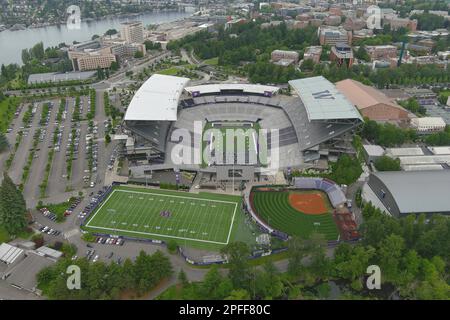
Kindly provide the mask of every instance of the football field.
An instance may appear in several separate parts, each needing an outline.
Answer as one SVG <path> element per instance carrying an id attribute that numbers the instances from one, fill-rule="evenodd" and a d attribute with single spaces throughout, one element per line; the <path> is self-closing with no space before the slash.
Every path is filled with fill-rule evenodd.
<path id="1" fill-rule="evenodd" d="M 221 195 L 211 194 L 192 194 L 181 192 L 127 188 L 121 187 L 113 190 L 90 217 L 85 226 L 87 230 L 111 234 L 125 235 L 164 240 L 174 239 L 224 245 L 229 243 L 239 202 L 235 200 L 228 201 L 217 199 Z"/>

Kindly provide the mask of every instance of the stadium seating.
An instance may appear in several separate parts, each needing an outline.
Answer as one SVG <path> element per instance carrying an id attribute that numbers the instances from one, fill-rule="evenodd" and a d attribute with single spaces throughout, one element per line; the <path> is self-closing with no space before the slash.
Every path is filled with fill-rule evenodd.
<path id="1" fill-rule="evenodd" d="M 329 179 L 308 177 L 295 177 L 293 183 L 294 187 L 301 189 L 315 189 L 324 191 L 328 196 L 332 205 L 335 208 L 346 201 L 346 197 L 341 188 Z"/>

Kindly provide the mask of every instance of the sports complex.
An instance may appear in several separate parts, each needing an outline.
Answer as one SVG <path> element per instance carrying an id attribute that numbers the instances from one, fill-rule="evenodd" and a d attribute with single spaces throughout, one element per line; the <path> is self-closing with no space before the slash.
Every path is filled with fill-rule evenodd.
<path id="1" fill-rule="evenodd" d="M 328 241 L 357 238 L 356 226 L 346 205 L 347 199 L 340 186 L 329 180 L 320 178 L 289 178 L 290 170 L 320 167 L 351 149 L 351 134 L 364 121 L 356 108 L 326 78 L 318 77 L 290 81 L 289 94 L 281 94 L 279 87 L 237 83 L 191 85 L 188 78 L 159 75 L 153 75 L 137 91 L 126 112 L 123 124 L 125 128 L 123 156 L 127 159 L 129 172 L 128 185 L 114 185 L 92 210 L 84 222 L 83 228 L 96 233 L 162 241 L 172 240 L 190 246 L 215 249 L 237 240 L 252 242 L 261 234 L 269 234 L 283 240 L 293 236 L 308 236 L 314 232 L 323 234 Z M 163 184 L 173 186 L 181 191 L 162 190 Z"/>

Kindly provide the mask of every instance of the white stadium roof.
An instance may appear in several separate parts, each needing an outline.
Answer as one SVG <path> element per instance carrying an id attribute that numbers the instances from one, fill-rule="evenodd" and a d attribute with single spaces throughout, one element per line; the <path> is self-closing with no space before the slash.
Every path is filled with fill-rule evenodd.
<path id="1" fill-rule="evenodd" d="M 222 91 L 231 91 L 229 90 L 236 91 L 243 90 L 243 92 L 247 93 L 264 94 L 265 92 L 269 92 L 273 94 L 278 92 L 279 88 L 275 86 L 260 85 L 254 84 L 230 83 L 224 83 L 220 84 L 211 84 L 188 87 L 184 88 L 188 93 L 192 94 L 193 92 L 197 92 L 202 95 L 203 94 L 219 93 Z"/>
<path id="2" fill-rule="evenodd" d="M 356 108 L 342 93 L 338 91 L 334 84 L 321 76 L 288 81 L 289 83 L 300 97 L 307 111 L 309 120 L 324 120 L 347 119 L 358 119 L 362 120 L 362 117 Z"/>
<path id="3" fill-rule="evenodd" d="M 189 81 L 188 78 L 154 74 L 141 86 L 135 94 L 126 112 L 124 120 L 127 121 L 177 121 L 177 111 L 179 99 L 182 93 L 184 88 Z"/>

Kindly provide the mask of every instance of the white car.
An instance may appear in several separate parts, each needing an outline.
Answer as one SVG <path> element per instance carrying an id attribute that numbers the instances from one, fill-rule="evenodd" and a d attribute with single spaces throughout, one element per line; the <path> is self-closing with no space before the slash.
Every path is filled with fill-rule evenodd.
<path id="1" fill-rule="evenodd" d="M 92 261 L 93 263 L 94 261 L 94 263 L 98 261 L 99 257 L 99 255 L 96 255 Z"/>

